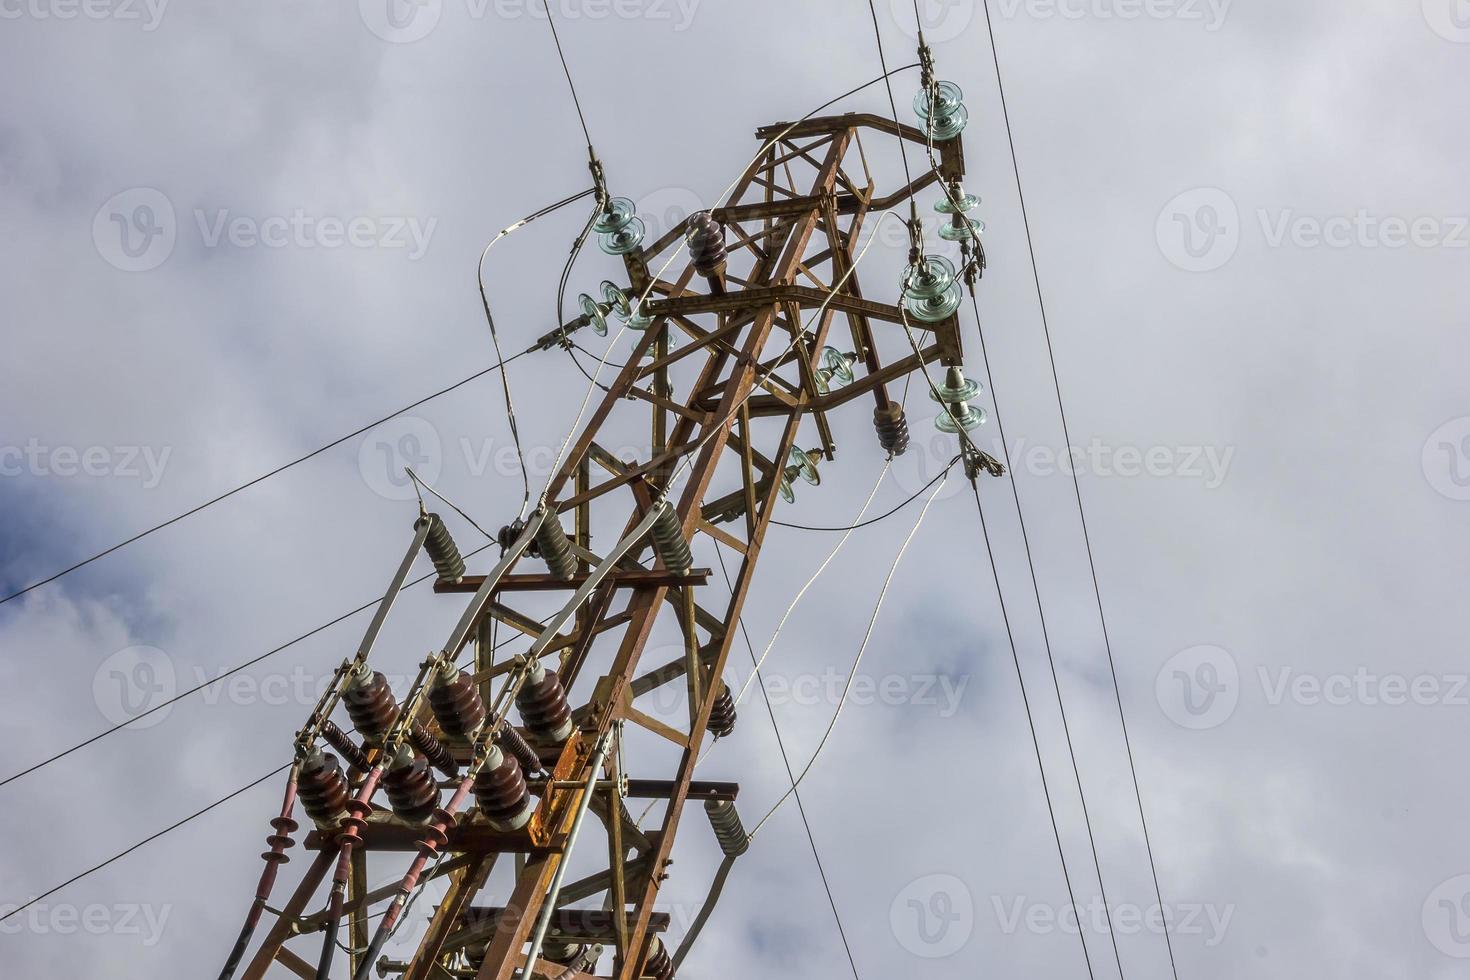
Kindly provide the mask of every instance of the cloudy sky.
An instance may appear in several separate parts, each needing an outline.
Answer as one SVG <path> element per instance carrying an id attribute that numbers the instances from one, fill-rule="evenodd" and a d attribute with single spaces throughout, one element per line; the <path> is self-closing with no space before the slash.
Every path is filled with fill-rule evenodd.
<path id="1" fill-rule="evenodd" d="M 979 297 L 996 389 L 980 402 L 1005 424 L 1058 675 L 1054 687 L 1008 479 L 983 484 L 984 506 L 1083 927 L 1073 918 L 974 502 L 959 481 L 941 491 L 898 571 L 859 674 L 867 681 L 802 790 L 859 975 L 1087 977 L 1145 980 L 1170 976 L 1070 477 L 1057 460 L 1075 456 L 1179 977 L 1439 980 L 1470 975 L 1470 790 L 1456 761 L 1468 730 L 1463 588 L 1470 571 L 1470 337 L 1464 96 L 1470 75 L 1470 6 L 1459 0 L 990 0 L 996 44 L 1074 453 L 1066 452 L 983 5 L 950 0 L 923 9 L 941 70 L 967 92 L 969 189 L 981 195 L 990 267 Z M 0 389 L 0 585 L 7 594 L 491 363 L 472 274 L 482 244 L 513 219 L 586 186 L 583 144 L 540 9 L 522 0 L 232 4 L 202 0 L 0 0 L 0 197 L 5 383 Z M 157 691 L 190 688 L 378 595 L 407 543 L 415 508 L 384 462 L 408 451 L 480 522 L 498 528 L 521 499 L 497 384 L 488 377 L 0 608 L 1 778 L 126 718 Z M 655 225 L 713 201 L 753 152 L 756 126 L 796 116 L 879 73 L 870 13 L 857 1 L 552 0 L 608 181 Z M 311 686 L 357 645 L 360 616 L 0 790 L 0 904 L 12 907 L 286 762 Z M 278 779 L 0 924 L 0 965 L 12 976 L 196 977 L 218 969 L 250 899 Z M 852 976 L 799 818 L 787 807 L 758 835 L 683 976 Z M 855 535 L 789 623 L 769 661 L 775 715 L 798 766 L 815 749 L 914 508 Z M 581 205 L 530 226 L 492 252 L 488 285 L 508 348 L 521 349 L 552 326 L 556 282 Z M 835 419 L 840 453 L 782 519 L 835 524 L 856 515 L 883 466 L 865 411 Z M 554 351 L 513 366 L 521 427 L 539 477 L 573 421 L 586 381 Z M 753 699 L 701 775 L 742 781 L 741 811 L 751 824 L 787 785 L 764 706 Z M 776 529 L 745 620 L 758 650 L 834 538 Z M 444 639 L 461 602 L 416 590 L 401 603 L 376 655 L 381 669 L 401 676 Z M 873 507 L 886 509 L 916 491 L 955 449 L 913 411 L 917 447 L 886 476 Z M 667 901 L 685 918 L 719 856 L 696 812 L 681 833 Z M 862 273 L 867 296 L 894 298 L 903 241 L 879 239 Z M 877 2 L 890 65 L 913 61 L 912 11 Z M 1058 707 L 1061 691 L 1116 934 L 1116 960 Z M 571 286 L 589 292 L 618 265 L 588 253 Z M 887 97 L 871 87 L 843 107 L 883 112 Z M 912 71 L 894 81 L 901 113 L 917 85 Z M 874 147 L 881 181 L 898 179 L 890 153 Z M 967 312 L 969 373 L 984 370 Z"/>

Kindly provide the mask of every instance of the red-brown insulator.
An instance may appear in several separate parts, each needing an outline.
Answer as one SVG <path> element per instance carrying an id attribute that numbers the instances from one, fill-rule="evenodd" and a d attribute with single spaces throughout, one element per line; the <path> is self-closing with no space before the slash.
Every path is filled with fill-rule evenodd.
<path id="1" fill-rule="evenodd" d="M 721 681 L 721 691 L 712 708 L 709 718 L 708 731 L 717 738 L 723 738 L 729 736 L 734 730 L 737 718 L 736 704 L 727 686 Z"/>
<path id="2" fill-rule="evenodd" d="M 365 772 L 371 767 L 367 754 L 336 724 L 328 720 L 323 722 L 320 731 L 321 736 L 351 767 L 359 772 Z"/>
<path id="3" fill-rule="evenodd" d="M 418 757 L 404 758 L 384 775 L 383 784 L 393 812 L 404 820 L 415 822 L 421 822 L 428 819 L 438 806 L 439 792 L 433 776 L 425 759 Z"/>
<path id="4" fill-rule="evenodd" d="M 891 403 L 887 406 L 874 408 L 874 423 L 881 447 L 892 456 L 902 456 L 910 445 L 909 431 L 903 407 L 900 403 Z"/>
<path id="5" fill-rule="evenodd" d="M 476 776 L 473 786 L 473 791 L 480 808 L 494 828 L 502 830 L 515 830 L 525 826 L 533 812 L 530 795 L 519 762 L 492 745 L 487 762 Z"/>
<path id="6" fill-rule="evenodd" d="M 541 955 L 544 960 L 562 965 L 569 965 L 587 949 L 586 944 L 576 942 L 547 940 L 544 944 Z"/>
<path id="7" fill-rule="evenodd" d="M 697 272 L 706 277 L 720 274 L 726 264 L 727 250 L 724 238 L 724 228 L 706 211 L 689 216 L 687 239 L 692 261 Z"/>
<path id="8" fill-rule="evenodd" d="M 650 948 L 642 972 L 643 977 L 655 980 L 671 980 L 674 975 L 674 968 L 672 960 L 662 942 L 655 936 L 650 942 Z"/>
<path id="9" fill-rule="evenodd" d="M 428 698 L 431 709 L 441 729 L 448 738 L 461 741 L 465 740 L 483 724 L 487 713 L 486 708 L 471 674 L 461 671 L 447 676 L 440 674 L 429 689 Z"/>
<path id="10" fill-rule="evenodd" d="M 429 763 L 449 777 L 454 779 L 459 773 L 459 766 L 447 748 L 420 722 L 413 721 L 409 730 L 409 742 L 422 753 Z"/>
<path id="11" fill-rule="evenodd" d="M 369 742 L 380 740 L 388 731 L 398 714 L 398 705 L 386 678 L 379 672 L 353 674 L 344 689 L 342 698 L 349 716 L 357 729 Z"/>
<path id="12" fill-rule="evenodd" d="M 538 753 L 517 729 L 508 724 L 502 724 L 495 734 L 495 742 L 503 751 L 517 759 L 522 769 L 528 774 L 540 772 L 544 767 Z"/>
<path id="13" fill-rule="evenodd" d="M 538 663 L 516 696 L 516 703 L 527 728 L 534 738 L 547 743 L 561 743 L 569 737 L 573 728 L 570 709 L 565 692 L 557 675 Z"/>
<path id="14" fill-rule="evenodd" d="M 317 824 L 333 824 L 345 814 L 351 790 L 338 758 L 328 753 L 314 753 L 302 766 L 298 779 L 298 795 L 308 816 Z"/>

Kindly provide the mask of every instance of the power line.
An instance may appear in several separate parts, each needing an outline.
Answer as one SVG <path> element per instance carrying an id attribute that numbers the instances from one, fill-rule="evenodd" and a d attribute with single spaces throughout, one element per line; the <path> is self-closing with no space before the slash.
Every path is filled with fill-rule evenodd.
<path id="1" fill-rule="evenodd" d="M 891 81 L 891 73 L 888 71 L 877 11 L 873 0 L 868 0 L 879 58 L 894 123 L 896 130 L 900 128 L 897 109 Z M 900 134 L 898 140 L 906 183 L 912 187 L 912 182 L 907 155 L 906 142 Z M 916 205 L 911 198 L 911 214 L 916 213 Z"/>
<path id="2" fill-rule="evenodd" d="M 1 787 L 55 762 L 185 698 L 212 686 L 348 619 L 378 605 L 383 597 L 379 596 L 264 653 L 224 671 L 210 680 L 177 694 L 121 723 L 113 726 L 0 781 Z M 404 589 L 413 587 L 434 576 L 438 572 L 430 572 L 405 584 Z M 467 559 L 491 547 L 494 541 L 465 554 Z"/>
<path id="3" fill-rule="evenodd" d="M 996 587 L 997 595 L 1021 694 L 1026 717 L 1042 783 L 1043 790 L 1070 903 L 1074 909 L 1078 908 L 1073 887 L 1041 751 L 1036 727 L 1020 663 L 1019 656 L 1000 581 L 983 508 L 980 501 L 977 483 L 972 482 L 983 538 Z M 1089 978 L 1095 978 L 1084 931 L 1079 928 L 1078 933 Z"/>
<path id="4" fill-rule="evenodd" d="M 0 917 L 2 922 L 82 879 L 108 866 L 135 851 L 256 787 L 288 769 L 293 763 L 289 763 L 274 770 L 184 818 L 155 833 L 89 869 L 78 874 L 49 889 Z"/>
<path id="5" fill-rule="evenodd" d="M 847 526 L 833 527 L 819 527 L 783 522 L 772 519 L 769 523 L 789 528 L 819 532 L 849 532 L 875 524 L 897 513 L 919 498 L 927 490 L 946 476 L 953 467 L 962 457 L 958 454 L 932 479 L 907 499 L 882 515 Z"/>
<path id="6" fill-rule="evenodd" d="M 567 63 L 550 9 L 550 0 L 545 0 L 543 4 L 559 58 L 566 78 L 586 142 L 590 151 L 592 142 L 574 82 Z"/>
<path id="7" fill-rule="evenodd" d="M 860 976 L 815 839 L 800 793 L 795 791 L 796 777 L 784 743 L 768 692 L 760 678 L 760 671 L 753 645 L 742 616 L 737 621 L 749 653 L 758 685 L 761 690 L 783 763 L 793 788 L 795 800 L 824 890 L 833 913 L 838 932 L 855 980 L 860 980 Z M 718 540 L 715 545 L 716 554 L 727 586 L 733 594 L 734 588 Z"/>
<path id="8" fill-rule="evenodd" d="M 172 525 L 327 451 L 388 421 L 504 367 L 534 350 L 528 349 L 455 382 L 309 452 L 130 537 L 50 575 L 1 598 L 0 604 L 13 600 L 107 556 L 156 532 Z"/>
<path id="9" fill-rule="evenodd" d="M 1101 596 L 1094 554 L 1087 525 L 1078 477 L 1074 469 L 1072 479 L 1108 663 L 1118 711 L 1157 901 L 1162 909 L 1163 902 L 1157 869 L 1130 736 L 1128 731 L 1116 666 Z M 1017 152 L 1009 115 L 988 0 L 984 0 L 986 23 L 996 75 L 1003 116 L 1018 193 L 1018 197 L 1038 301 L 1046 346 L 1066 446 L 1072 444 L 1064 406 L 1034 245 L 1019 169 Z M 1174 980 L 1178 980 L 1178 972 L 1170 934 L 1166 926 L 1164 933 Z"/>

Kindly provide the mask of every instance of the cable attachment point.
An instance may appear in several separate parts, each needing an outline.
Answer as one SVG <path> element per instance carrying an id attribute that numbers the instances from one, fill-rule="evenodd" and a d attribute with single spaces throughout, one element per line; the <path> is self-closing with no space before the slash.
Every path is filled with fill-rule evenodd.
<path id="1" fill-rule="evenodd" d="M 590 143 L 588 147 L 589 161 L 589 168 L 593 181 L 593 187 L 596 201 L 599 209 L 605 209 L 609 199 L 609 194 L 606 184 L 603 166 Z"/>
<path id="2" fill-rule="evenodd" d="M 982 472 L 998 478 L 1004 475 L 1006 471 L 1005 466 L 996 458 L 966 442 L 961 447 L 966 477 L 973 483 L 977 480 Z"/>

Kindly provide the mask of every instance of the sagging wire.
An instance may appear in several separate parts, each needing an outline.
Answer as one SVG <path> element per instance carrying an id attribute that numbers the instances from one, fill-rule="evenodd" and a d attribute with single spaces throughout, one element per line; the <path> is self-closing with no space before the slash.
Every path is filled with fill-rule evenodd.
<path id="1" fill-rule="evenodd" d="M 416 491 L 422 488 L 451 508 L 473 527 L 483 536 L 492 542 L 498 540 L 495 535 L 486 530 L 454 502 L 445 496 L 417 474 L 411 467 L 405 467 L 406 472 L 415 486 Z M 419 493 L 418 498 L 421 516 L 427 516 L 422 493 Z"/>
<path id="2" fill-rule="evenodd" d="M 901 562 L 931 507 L 938 498 L 948 478 L 940 481 L 925 503 L 908 535 L 904 540 L 888 570 L 873 609 L 860 646 L 832 717 L 810 759 L 790 787 L 745 837 L 750 842 L 806 778 L 827 744 L 846 705 L 859 668 L 870 643 L 875 627 L 893 578 Z"/>

